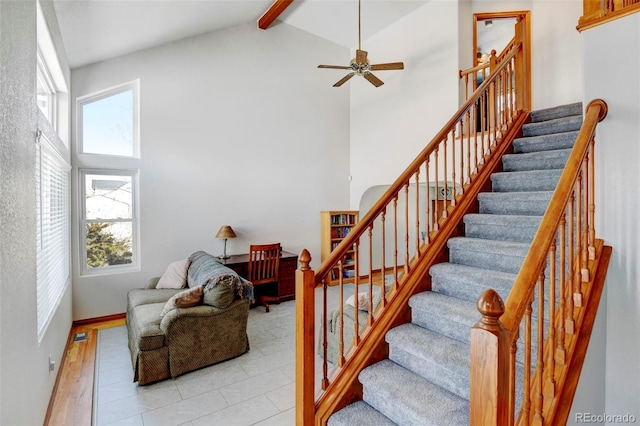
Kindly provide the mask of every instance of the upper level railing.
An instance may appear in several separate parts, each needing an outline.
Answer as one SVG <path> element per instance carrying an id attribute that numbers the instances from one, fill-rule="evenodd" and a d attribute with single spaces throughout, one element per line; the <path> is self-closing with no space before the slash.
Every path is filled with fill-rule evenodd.
<path id="1" fill-rule="evenodd" d="M 640 11 L 640 0 L 583 0 L 583 16 L 579 18 L 579 22 L 577 28 L 580 31 L 600 25 L 605 23 Z"/>
<path id="2" fill-rule="evenodd" d="M 607 108 L 605 101 L 595 100 L 587 106 L 583 125 L 524 262 L 505 304 L 494 290 L 487 290 L 479 299 L 478 306 L 482 319 L 471 331 L 471 368 L 470 411 L 471 425 L 564 424 L 565 419 L 555 418 L 561 399 L 560 395 L 571 369 L 578 334 L 581 329 L 585 314 L 585 307 L 591 296 L 597 264 L 603 246 L 601 240 L 597 240 L 594 225 L 595 202 L 594 149 L 596 124 L 606 116 Z"/>
<path id="3" fill-rule="evenodd" d="M 487 79 L 491 72 L 491 70 L 495 70 L 509 55 L 516 46 L 516 37 L 510 41 L 498 57 L 495 49 L 491 51 L 489 61 L 466 70 L 459 70 L 459 75 L 464 88 L 465 100 L 468 100 L 470 95 L 474 93 L 477 88 L 481 85 L 483 81 Z"/>
<path id="4" fill-rule="evenodd" d="M 305 249 L 300 257 L 301 267 L 296 273 L 296 417 L 299 425 L 325 424 L 330 414 L 353 400 L 362 398 L 356 375 L 366 366 L 386 356 L 384 338 L 386 331 L 396 324 L 409 321 L 408 297 L 424 288 L 424 279 L 431 264 L 441 260 L 446 241 L 455 232 L 464 212 L 470 209 L 481 186 L 498 166 L 499 160 L 524 120 L 529 104 L 526 74 L 526 54 L 524 21 L 516 25 L 515 38 L 498 61 L 494 54 L 489 75 L 442 129 L 373 206 L 361 217 L 360 221 L 330 254 L 315 272 L 309 268 L 310 255 Z M 315 298 L 318 293 L 321 299 L 317 304 Z"/>

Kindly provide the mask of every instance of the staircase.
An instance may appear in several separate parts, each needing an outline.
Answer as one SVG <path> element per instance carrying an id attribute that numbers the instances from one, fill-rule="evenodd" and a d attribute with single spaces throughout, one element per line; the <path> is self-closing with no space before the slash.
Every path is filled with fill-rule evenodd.
<path id="1" fill-rule="evenodd" d="M 391 329 L 385 336 L 389 347 L 389 357 L 364 369 L 358 377 L 363 389 L 363 399 L 331 415 L 328 424 L 332 426 L 349 425 L 469 425 L 470 328 L 480 319 L 475 303 L 486 288 L 494 288 L 505 301 L 551 197 L 582 122 L 582 105 L 577 103 L 531 112 L 531 123 L 523 125 L 523 137 L 513 141 L 514 153 L 502 157 L 503 171 L 491 175 L 492 192 L 478 194 L 479 212 L 464 216 L 465 236 L 448 239 L 449 261 L 433 265 L 429 270 L 433 290 L 413 295 L 409 300 L 411 322 Z"/>

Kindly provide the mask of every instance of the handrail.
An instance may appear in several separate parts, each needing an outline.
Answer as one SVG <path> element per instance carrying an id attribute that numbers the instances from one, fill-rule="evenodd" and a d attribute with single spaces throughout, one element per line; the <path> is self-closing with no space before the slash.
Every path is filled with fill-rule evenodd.
<path id="1" fill-rule="evenodd" d="M 576 29 L 580 32 L 609 22 L 613 20 L 621 18 L 640 11 L 640 0 L 583 0 L 583 14 L 579 19 Z"/>
<path id="2" fill-rule="evenodd" d="M 596 126 L 607 115 L 607 104 L 597 98 L 587 106 L 583 124 L 519 273 L 505 303 L 493 290 L 486 291 L 477 302 L 482 320 L 471 330 L 471 380 L 470 399 L 471 425 L 556 424 L 554 418 L 560 402 L 560 395 L 571 367 L 576 341 L 584 316 L 584 306 L 588 303 L 599 257 L 602 249 L 602 242 L 596 239 L 594 224 L 595 201 L 594 146 Z"/>
<path id="3" fill-rule="evenodd" d="M 486 62 L 465 70 L 459 70 L 459 74 L 460 78 L 461 78 L 466 75 L 471 74 L 477 71 L 481 71 L 489 67 L 491 65 L 487 62 Z"/>
<path id="4" fill-rule="evenodd" d="M 558 228 L 579 173 L 590 143 L 594 140 L 597 123 L 603 120 L 607 113 L 607 104 L 603 101 L 599 99 L 593 101 L 587 106 L 582 128 L 575 142 L 571 155 L 567 161 L 565 167 L 532 243 L 536 250 L 530 250 L 524 260 L 523 264 L 527 265 L 518 275 L 510 293 L 509 297 L 505 303 L 505 313 L 501 318 L 504 327 L 509 330 L 514 330 L 521 320 L 524 314 L 525 308 L 522 295 L 530 296 L 530 283 L 535 282 L 546 259 L 545 252 L 539 249 L 549 248 L 556 237 L 555 232 Z"/>
<path id="5" fill-rule="evenodd" d="M 423 280 L 430 265 L 441 258 L 447 239 L 455 230 L 465 212 L 472 208 L 475 197 L 499 163 L 499 159 L 506 150 L 527 115 L 523 107 L 529 103 L 526 79 L 525 30 L 523 21 L 516 24 L 516 38 L 498 64 L 494 54 L 490 76 L 486 79 L 384 193 L 326 258 L 315 272 L 309 268 L 309 252 L 303 251 L 305 262 L 296 274 L 297 325 L 296 358 L 297 371 L 316 371 L 314 364 L 315 352 L 320 354 L 322 365 L 318 379 L 308 374 L 296 374 L 296 415 L 298 424 L 324 424 L 330 414 L 352 400 L 362 398 L 357 382 L 357 374 L 370 363 L 385 356 L 384 334 L 387 329 L 408 319 L 408 298 L 414 293 L 425 289 Z M 329 287 L 337 292 L 337 305 L 329 305 Z M 316 288 L 320 289 L 320 312 L 316 313 L 314 298 Z M 346 304 L 347 285 L 353 285 L 351 306 Z M 320 328 L 315 326 L 315 318 L 320 318 Z M 320 343 L 315 347 L 315 336 L 320 336 Z"/>
<path id="6" fill-rule="evenodd" d="M 485 80 L 491 72 L 491 70 L 496 68 L 500 64 L 505 61 L 507 57 L 514 49 L 518 48 L 515 36 L 506 46 L 499 56 L 496 56 L 497 53 L 495 49 L 490 52 L 489 61 L 465 70 L 459 70 L 458 74 L 464 86 L 465 95 L 465 99 L 469 99 L 469 94 L 474 92 L 478 87 L 478 75 L 481 82 Z M 470 76 L 474 77 L 470 81 Z"/>

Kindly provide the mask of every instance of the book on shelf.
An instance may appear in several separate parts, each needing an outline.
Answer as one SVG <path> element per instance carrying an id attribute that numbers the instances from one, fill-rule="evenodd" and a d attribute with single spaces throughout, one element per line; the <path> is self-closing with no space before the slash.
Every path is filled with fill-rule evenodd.
<path id="1" fill-rule="evenodd" d="M 340 238 L 345 238 L 349 233 L 351 231 L 352 227 L 335 227 L 331 229 L 331 238 L 335 239 Z"/>
<path id="2" fill-rule="evenodd" d="M 355 224 L 355 216 L 352 214 L 336 214 L 331 216 L 332 225 L 351 225 Z"/>
<path id="3" fill-rule="evenodd" d="M 353 269 L 349 269 L 347 270 L 343 270 L 343 274 L 344 278 L 351 278 L 355 277 L 355 272 Z"/>

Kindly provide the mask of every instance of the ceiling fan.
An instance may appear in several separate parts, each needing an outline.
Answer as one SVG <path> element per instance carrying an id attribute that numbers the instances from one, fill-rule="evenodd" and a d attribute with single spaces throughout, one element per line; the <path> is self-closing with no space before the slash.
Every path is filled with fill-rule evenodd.
<path id="1" fill-rule="evenodd" d="M 368 51 L 361 50 L 361 0 L 358 0 L 358 48 L 356 51 L 356 57 L 352 59 L 349 66 L 327 65 L 318 65 L 318 68 L 352 70 L 347 75 L 333 85 L 333 87 L 339 87 L 355 75 L 362 76 L 376 87 L 385 84 L 370 71 L 395 70 L 401 70 L 405 68 L 403 62 L 398 62 L 378 64 L 370 64 L 367 58 Z"/>

